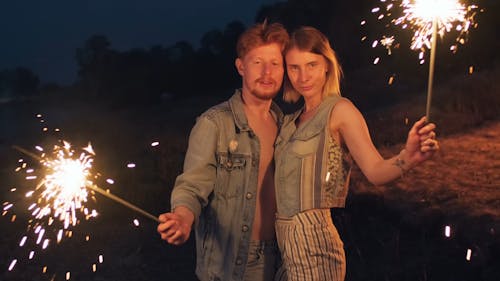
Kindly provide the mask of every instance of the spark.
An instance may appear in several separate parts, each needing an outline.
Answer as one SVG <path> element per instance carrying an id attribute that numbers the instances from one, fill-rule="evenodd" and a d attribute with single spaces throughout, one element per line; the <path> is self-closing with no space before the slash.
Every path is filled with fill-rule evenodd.
<path id="1" fill-rule="evenodd" d="M 391 36 L 387 37 L 383 36 L 383 37 L 380 41 L 381 44 L 388 50 L 388 54 L 391 55 L 392 51 L 391 50 L 392 45 L 394 41 L 394 36 Z"/>
<path id="2" fill-rule="evenodd" d="M 390 32 L 389 27 L 396 27 L 403 30 L 412 30 L 412 36 L 410 49 L 424 51 L 432 47 L 433 22 L 436 21 L 437 27 L 437 32 L 442 38 L 445 34 L 453 31 L 457 33 L 455 41 L 450 48 L 451 52 L 456 52 L 458 45 L 463 45 L 466 41 L 468 32 L 472 27 L 476 27 L 475 18 L 478 7 L 477 5 L 471 5 L 467 6 L 456 0 L 380 0 L 380 6 L 371 9 L 371 13 L 375 15 L 377 21 L 383 22 L 386 27 L 385 33 Z M 391 55 L 391 47 L 396 41 L 395 36 L 386 34 L 375 40 L 388 50 L 388 55 Z M 362 25 L 367 25 L 366 20 L 361 20 Z M 419 59 L 421 65 L 423 59 Z M 372 45 L 372 48 L 378 47 L 377 46 Z"/>
<path id="3" fill-rule="evenodd" d="M 433 20 L 437 20 L 437 26 L 438 34 L 442 37 L 446 33 L 451 31 L 455 26 L 455 30 L 460 31 L 458 42 L 462 37 L 463 33 L 466 33 L 471 25 L 473 18 L 467 16 L 467 12 L 468 8 L 461 4 L 456 0 L 404 0 L 402 3 L 403 11 L 403 15 L 394 21 L 394 25 L 401 25 L 408 24 L 414 31 L 410 48 L 415 50 L 424 47 L 431 48 L 432 26 Z M 476 7 L 471 5 L 471 8 Z"/>
<path id="4" fill-rule="evenodd" d="M 8 268 L 9 271 L 13 271 L 12 270 L 15 266 L 17 262 L 17 259 L 13 259 L 15 260 L 12 260 Z"/>
<path id="5" fill-rule="evenodd" d="M 467 249 L 466 256 L 466 260 L 469 261 L 471 260 L 472 251 L 471 249 Z"/>
<path id="6" fill-rule="evenodd" d="M 445 226 L 445 235 L 446 237 L 450 237 L 451 235 L 451 230 L 450 226 Z"/>

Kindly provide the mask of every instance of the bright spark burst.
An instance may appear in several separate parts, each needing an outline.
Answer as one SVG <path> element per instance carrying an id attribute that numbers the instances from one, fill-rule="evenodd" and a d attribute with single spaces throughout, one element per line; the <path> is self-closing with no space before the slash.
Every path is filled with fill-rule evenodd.
<path id="1" fill-rule="evenodd" d="M 372 9 L 371 11 L 375 16 L 377 20 L 385 23 L 386 31 L 390 33 L 389 27 L 394 26 L 404 30 L 408 29 L 413 31 L 412 39 L 410 45 L 411 50 L 419 50 L 424 53 L 426 49 L 431 49 L 431 41 L 433 30 L 432 26 L 435 19 L 437 26 L 437 33 L 442 37 L 450 31 L 455 30 L 458 34 L 450 49 L 454 53 L 457 49 L 459 44 L 465 44 L 467 34 L 471 27 L 476 27 L 474 20 L 478 6 L 474 5 L 466 6 L 460 3 L 459 0 L 380 0 L 380 6 Z M 378 42 L 387 49 L 389 55 L 391 55 L 391 46 L 395 45 L 395 36 L 386 34 L 375 40 L 372 44 L 372 48 L 378 47 Z M 362 20 L 361 25 L 366 25 L 366 21 Z M 367 40 L 366 35 L 362 40 Z M 397 17 L 400 13 L 401 16 Z"/>
<path id="2" fill-rule="evenodd" d="M 84 150 L 90 154 L 83 152 L 76 158 L 75 153 L 68 142 L 63 142 L 64 146 L 54 146 L 54 159 L 45 158 L 40 161 L 47 169 L 47 173 L 41 185 L 45 187 L 41 193 L 41 197 L 46 203 L 40 210 L 36 216 L 37 220 L 46 216 L 50 216 L 60 220 L 64 223 L 64 228 L 67 229 L 69 225 L 75 226 L 78 222 L 77 211 L 86 212 L 84 205 L 87 199 L 89 193 L 87 187 L 93 183 L 89 180 L 93 159 L 93 151 L 90 145 Z"/>
<path id="3" fill-rule="evenodd" d="M 477 6 L 472 6 L 466 7 L 457 0 L 404 0 L 402 4 L 404 8 L 402 16 L 394 21 L 394 24 L 403 26 L 410 25 L 414 31 L 412 39 L 411 49 L 419 49 L 423 47 L 431 48 L 432 26 L 434 18 L 437 22 L 437 26 L 438 34 L 442 37 L 446 32 L 450 32 L 454 28 L 460 32 L 459 39 L 466 33 L 467 33 L 472 22 L 474 16 L 467 16 L 467 11 L 475 9 Z"/>
<path id="4" fill-rule="evenodd" d="M 18 167 L 14 170 L 19 173 L 25 173 L 25 179 L 29 182 L 34 181 L 32 190 L 27 191 L 24 196 L 32 201 L 27 208 L 32 217 L 29 221 L 28 230 L 32 234 L 24 235 L 19 242 L 19 247 L 25 247 L 30 248 L 36 245 L 42 250 L 46 250 L 53 241 L 60 243 L 64 236 L 71 237 L 72 232 L 69 228 L 77 225 L 81 219 L 87 220 L 97 216 L 97 211 L 88 209 L 85 205 L 93 191 L 89 191 L 88 187 L 93 184 L 92 180 L 93 176 L 91 172 L 92 165 L 95 154 L 90 144 L 78 151 L 73 148 L 69 142 L 62 141 L 48 153 L 42 146 L 35 146 L 36 151 L 40 154 L 26 152 L 43 166 L 39 171 L 29 167 L 23 159 L 18 160 Z M 12 208 L 14 203 L 3 202 L 4 217 Z M 59 231 L 46 230 L 47 226 L 53 228 L 58 220 L 61 224 Z M 13 270 L 18 260 L 14 258 L 9 267 L 9 271 Z M 33 258 L 36 252 L 32 249 L 27 249 L 30 251 L 29 259 Z M 33 243 L 28 243 L 29 237 L 33 237 Z M 18 188 L 12 188 L 10 192 L 15 192 Z"/>
<path id="5" fill-rule="evenodd" d="M 75 226 L 78 222 L 77 212 L 88 213 L 84 205 L 87 200 L 89 193 L 87 187 L 93 182 L 89 179 L 91 175 L 90 170 L 92 166 L 93 158 L 94 153 L 90 145 L 86 148 L 78 155 L 68 142 L 63 141 L 63 146 L 54 146 L 53 154 L 53 158 L 45 157 L 40 160 L 47 170 L 44 178 L 37 189 L 43 188 L 40 197 L 44 203 L 43 206 L 39 206 L 34 213 L 36 219 L 41 219 L 47 216 L 52 218 L 59 219 L 64 225 L 64 229 L 67 229 L 69 225 Z M 90 217 L 97 215 L 96 211 L 92 210 Z"/>

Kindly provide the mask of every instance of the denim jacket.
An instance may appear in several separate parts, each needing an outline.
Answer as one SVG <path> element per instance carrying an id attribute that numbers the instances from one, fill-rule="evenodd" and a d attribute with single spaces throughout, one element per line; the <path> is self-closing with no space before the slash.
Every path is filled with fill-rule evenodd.
<path id="1" fill-rule="evenodd" d="M 334 106 L 342 98 L 338 96 L 329 96 L 323 100 L 314 116 L 297 128 L 295 122 L 302 110 L 298 111 L 294 114 L 286 116 L 283 126 L 276 142 L 275 155 L 276 166 L 275 177 L 275 182 L 278 216 L 290 217 L 300 212 L 311 209 L 340 207 L 344 207 L 348 190 L 351 162 L 350 156 L 344 148 L 330 136 L 329 127 L 329 119 Z"/>
<path id="2" fill-rule="evenodd" d="M 183 173 L 177 177 L 171 197 L 171 208 L 182 205 L 190 209 L 195 214 L 195 230 L 197 258 L 196 273 L 200 280 L 242 280 L 247 260 L 249 243 L 256 206 L 256 197 L 260 147 L 258 138 L 249 126 L 244 110 L 243 103 L 240 90 L 236 90 L 233 96 L 227 101 L 213 107 L 202 114 L 198 119 L 190 134 L 188 148 L 185 158 Z M 271 109 L 280 126 L 283 115 L 278 106 L 273 103 Z"/>

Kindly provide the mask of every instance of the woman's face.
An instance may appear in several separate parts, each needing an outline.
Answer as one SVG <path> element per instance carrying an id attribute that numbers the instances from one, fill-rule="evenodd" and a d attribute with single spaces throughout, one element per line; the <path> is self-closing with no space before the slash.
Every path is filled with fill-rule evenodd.
<path id="1" fill-rule="evenodd" d="M 295 90 L 296 90 L 305 98 L 309 98 L 317 95 L 321 96 L 322 91 L 326 81 L 326 74 L 328 70 L 327 60 L 321 55 L 316 54 L 306 51 L 302 51 L 296 48 L 293 48 L 288 51 L 285 56 L 287 74 L 290 81 Z"/>

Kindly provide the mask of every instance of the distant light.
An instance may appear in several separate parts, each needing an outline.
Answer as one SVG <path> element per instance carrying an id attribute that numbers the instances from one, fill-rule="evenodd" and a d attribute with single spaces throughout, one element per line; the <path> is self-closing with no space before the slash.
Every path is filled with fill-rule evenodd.
<path id="1" fill-rule="evenodd" d="M 373 63 L 374 64 L 378 64 L 378 63 L 380 59 L 378 56 L 377 59 L 376 57 Z"/>
<path id="2" fill-rule="evenodd" d="M 69 280 L 71 277 L 71 273 L 70 272 L 66 272 L 66 280 Z"/>
<path id="3" fill-rule="evenodd" d="M 157 141 L 153 142 L 151 144 L 152 147 L 158 146 L 160 143 Z"/>
<path id="4" fill-rule="evenodd" d="M 474 71 L 474 66 L 469 66 L 469 74 L 472 74 Z"/>
<path id="5" fill-rule="evenodd" d="M 99 263 L 103 263 L 103 255 L 99 255 Z"/>
<path id="6" fill-rule="evenodd" d="M 471 249 L 467 249 L 466 258 L 467 261 L 470 261 L 471 260 L 471 256 L 472 252 Z"/>
<path id="7" fill-rule="evenodd" d="M 34 251 L 30 251 L 29 258 L 30 260 L 33 259 L 34 255 Z"/>
<path id="8" fill-rule="evenodd" d="M 110 184 L 114 184 L 114 180 L 112 179 L 107 179 L 106 182 Z"/>
<path id="9" fill-rule="evenodd" d="M 134 219 L 133 222 L 135 226 L 139 226 L 139 221 L 136 219 Z"/>
<path id="10" fill-rule="evenodd" d="M 128 163 L 127 166 L 129 168 L 135 168 L 136 166 L 136 164 L 134 163 Z"/>

